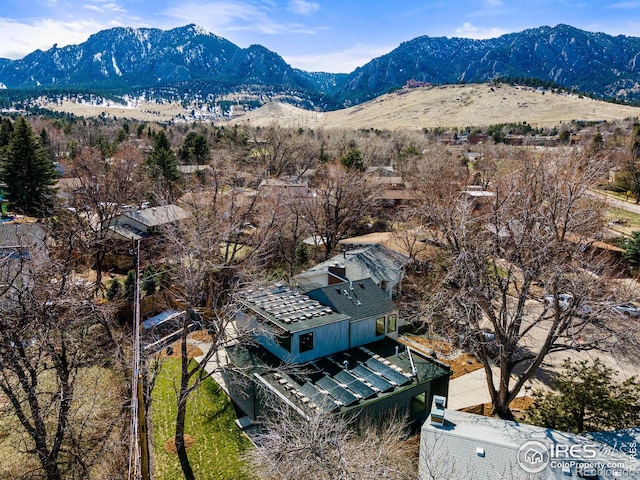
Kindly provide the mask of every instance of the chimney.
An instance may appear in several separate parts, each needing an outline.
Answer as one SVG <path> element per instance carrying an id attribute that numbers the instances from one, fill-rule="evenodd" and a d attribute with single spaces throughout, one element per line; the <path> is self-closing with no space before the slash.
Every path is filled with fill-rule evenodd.
<path id="1" fill-rule="evenodd" d="M 342 283 L 346 281 L 346 267 L 336 262 L 334 265 L 328 267 L 328 285 L 333 285 L 338 283 Z"/>
<path id="2" fill-rule="evenodd" d="M 437 395 L 434 395 L 432 403 L 430 417 L 430 421 L 431 425 L 438 427 L 444 426 L 446 397 Z"/>

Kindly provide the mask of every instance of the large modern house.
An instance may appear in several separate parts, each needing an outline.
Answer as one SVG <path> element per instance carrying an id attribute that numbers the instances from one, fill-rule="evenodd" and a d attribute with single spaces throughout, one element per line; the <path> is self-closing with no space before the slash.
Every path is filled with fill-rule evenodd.
<path id="1" fill-rule="evenodd" d="M 240 309 L 237 320 L 239 325 L 251 328 L 256 332 L 257 345 L 250 347 L 235 345 L 226 349 L 232 363 L 244 371 L 244 378 L 251 378 L 250 386 L 236 378 L 227 382 L 230 394 L 237 406 L 251 419 L 255 419 L 265 412 L 265 397 L 277 398 L 306 417 L 317 411 L 336 413 L 356 411 L 360 414 L 376 416 L 395 409 L 406 411 L 414 423 L 419 424 L 427 417 L 433 395 L 446 395 L 450 372 L 449 367 L 397 341 L 398 319 L 397 307 L 372 279 L 362 279 L 313 288 L 307 290 L 281 284 L 243 292 L 236 299 Z"/>

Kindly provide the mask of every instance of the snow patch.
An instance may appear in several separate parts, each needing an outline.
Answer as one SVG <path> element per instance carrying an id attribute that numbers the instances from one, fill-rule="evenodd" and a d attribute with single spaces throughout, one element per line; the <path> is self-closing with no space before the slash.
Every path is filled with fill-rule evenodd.
<path id="1" fill-rule="evenodd" d="M 117 76 L 122 76 L 121 70 L 119 68 L 116 61 L 115 56 L 112 55 L 112 64 L 115 72 Z"/>

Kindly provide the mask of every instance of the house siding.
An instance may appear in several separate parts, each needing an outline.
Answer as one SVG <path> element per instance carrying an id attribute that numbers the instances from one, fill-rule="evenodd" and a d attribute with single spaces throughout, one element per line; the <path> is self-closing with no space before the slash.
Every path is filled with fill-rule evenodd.
<path id="1" fill-rule="evenodd" d="M 294 333 L 292 340 L 292 351 L 291 355 L 292 361 L 297 363 L 306 362 L 327 356 L 348 349 L 349 327 L 349 323 L 346 319 L 345 321 L 339 322 Z M 299 340 L 300 336 L 313 331 L 313 349 L 302 353 L 299 352 Z"/>
<path id="2" fill-rule="evenodd" d="M 361 346 L 382 339 L 386 335 L 376 335 L 376 318 L 369 318 L 364 320 L 352 321 L 350 331 L 350 348 Z"/>
<path id="3" fill-rule="evenodd" d="M 291 333 L 291 352 L 282 347 L 273 336 L 267 333 L 258 333 L 257 338 L 258 342 L 262 345 L 269 351 L 283 361 L 289 363 L 303 363 L 340 352 L 349 349 L 349 320 L 343 321 Z M 300 336 L 313 332 L 313 349 L 305 352 L 300 353 Z M 255 317 L 244 313 L 239 313 L 237 317 L 239 322 L 249 323 L 250 326 L 255 327 L 259 325 Z M 269 327 L 267 326 L 261 328 L 264 329 Z"/>

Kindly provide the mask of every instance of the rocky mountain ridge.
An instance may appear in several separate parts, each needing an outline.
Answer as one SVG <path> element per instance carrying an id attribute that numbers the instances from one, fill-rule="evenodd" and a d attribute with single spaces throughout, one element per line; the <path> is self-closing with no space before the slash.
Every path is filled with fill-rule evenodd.
<path id="1" fill-rule="evenodd" d="M 116 95 L 142 93 L 175 99 L 188 97 L 217 98 L 235 92 L 246 92 L 256 95 L 258 105 L 275 96 L 289 103 L 314 110 L 331 110 L 361 103 L 412 83 L 435 85 L 484 82 L 499 79 L 536 79 L 542 83 L 580 92 L 602 99 L 640 102 L 640 38 L 587 32 L 567 25 L 546 26 L 485 40 L 423 36 L 403 43 L 392 51 L 347 74 L 308 72 L 293 68 L 277 54 L 259 45 L 242 48 L 193 24 L 165 31 L 151 28 L 120 27 L 98 32 L 81 44 L 35 51 L 19 60 L 0 59 L 0 86 L 13 92 L 66 91 L 77 89 L 109 91 Z"/>

